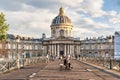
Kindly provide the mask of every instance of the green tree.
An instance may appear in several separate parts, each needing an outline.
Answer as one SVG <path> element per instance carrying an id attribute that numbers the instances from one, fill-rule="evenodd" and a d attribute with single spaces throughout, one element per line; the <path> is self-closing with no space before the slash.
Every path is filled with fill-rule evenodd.
<path id="1" fill-rule="evenodd" d="M 7 33 L 9 25 L 10 24 L 5 23 L 6 19 L 5 20 L 5 15 L 2 13 L 0 13 L 0 40 L 4 42 L 7 40 Z"/>

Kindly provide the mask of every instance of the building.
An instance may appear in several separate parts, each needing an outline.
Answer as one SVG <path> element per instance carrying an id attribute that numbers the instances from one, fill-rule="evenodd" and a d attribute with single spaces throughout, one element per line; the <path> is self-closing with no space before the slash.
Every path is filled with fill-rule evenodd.
<path id="1" fill-rule="evenodd" d="M 100 57 L 100 58 L 104 57 L 108 58 L 107 57 L 109 58 L 114 56 L 114 36 L 109 36 L 105 37 L 101 37 L 89 39 L 87 37 L 85 40 L 81 40 L 81 55 L 84 57 L 89 57 L 96 58 Z"/>
<path id="2" fill-rule="evenodd" d="M 75 39 L 77 38 L 72 37 L 72 32 L 73 26 L 71 20 L 70 21 L 69 17 L 66 16 L 64 12 L 64 9 L 62 7 L 59 9 L 59 13 L 52 21 L 52 23 L 50 27 L 51 29 L 51 37 L 49 38 L 45 38 L 43 41 L 43 43 L 44 55 L 49 54 L 49 55 L 53 55 L 57 57 L 65 56 L 70 55 L 72 57 L 74 57 L 78 55 L 79 53 L 80 55 L 80 39 Z"/>
<path id="3" fill-rule="evenodd" d="M 0 60 L 8 56 L 7 55 L 6 43 L 3 43 L 1 40 L 0 42 Z"/>
<path id="4" fill-rule="evenodd" d="M 48 38 L 47 39 L 45 34 L 42 34 L 42 38 L 34 39 L 34 38 L 17 35 L 9 34 L 8 37 L 7 43 L 1 43 L 0 41 L 0 56 L 3 57 L 7 57 L 10 59 L 16 59 L 18 56 L 18 54 L 26 58 L 29 57 L 46 56 L 47 55 L 51 56 L 56 56 L 57 58 L 67 56 L 69 55 L 70 56 L 73 58 L 75 58 L 79 56 L 77 55 L 84 57 L 108 57 L 119 56 L 120 54 L 120 46 L 118 42 L 120 41 L 120 37 L 119 32 L 115 32 L 115 36 L 100 37 L 96 38 L 89 39 L 87 38 L 83 40 L 81 40 L 78 38 L 76 38 L 72 37 L 72 31 L 74 27 L 73 26 L 70 18 L 65 15 L 64 10 L 62 7 L 59 10 L 59 14 L 53 19 L 51 25 L 50 24 L 51 32 L 51 37 Z"/>
<path id="5" fill-rule="evenodd" d="M 8 34 L 8 38 L 6 43 L 2 43 L 0 47 L 1 51 L 0 49 L 1 52 L 0 55 L 1 53 L 0 57 L 3 58 L 12 59 L 16 59 L 18 56 L 19 53 L 19 56 L 23 58 L 27 58 L 41 56 L 41 54 L 42 50 L 41 52 L 42 44 L 41 39 L 35 39 L 31 37 L 22 36 L 18 35 Z"/>
<path id="6" fill-rule="evenodd" d="M 114 43 L 114 58 L 119 59 L 120 59 L 120 32 L 115 32 Z"/>
<path id="7" fill-rule="evenodd" d="M 43 46 L 45 50 L 44 52 L 45 56 L 46 54 L 53 55 L 58 56 L 56 57 L 71 55 L 71 57 L 78 57 L 78 55 L 84 57 L 94 57 L 92 58 L 97 57 L 95 58 L 99 57 L 103 57 L 114 58 L 115 54 L 115 41 L 114 37 L 117 37 L 115 36 L 111 36 L 101 37 L 89 39 L 87 38 L 83 40 L 77 39 L 73 37 L 72 36 L 72 29 L 74 28 L 70 19 L 65 15 L 64 10 L 62 7 L 59 10 L 59 15 L 54 18 L 50 27 L 51 29 L 51 38 L 45 38 L 43 41 Z M 117 51 L 119 47 L 120 48 L 120 47 L 117 46 Z M 119 49 L 119 52 L 116 52 L 120 54 L 120 51 Z M 120 37 L 119 39 L 118 42 L 120 39 Z"/>

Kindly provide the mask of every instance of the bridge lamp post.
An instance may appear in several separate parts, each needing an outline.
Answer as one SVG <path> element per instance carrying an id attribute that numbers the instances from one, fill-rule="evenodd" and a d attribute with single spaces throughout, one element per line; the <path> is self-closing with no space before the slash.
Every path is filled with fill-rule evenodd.
<path id="1" fill-rule="evenodd" d="M 109 66 L 110 64 L 110 69 L 112 69 L 112 62 L 113 58 L 114 57 L 110 56 L 110 62 Z"/>
<path id="2" fill-rule="evenodd" d="M 42 51 L 42 58 L 44 55 L 44 49 L 43 45 L 41 49 Z"/>
<path id="3" fill-rule="evenodd" d="M 83 50 L 84 48 L 82 46 L 81 51 L 82 55 L 81 53 L 82 60 L 83 62 Z"/>
<path id="4" fill-rule="evenodd" d="M 19 44 L 18 46 L 19 42 L 19 39 L 16 40 L 17 46 L 17 68 L 20 69 L 20 59 L 19 48 Z"/>

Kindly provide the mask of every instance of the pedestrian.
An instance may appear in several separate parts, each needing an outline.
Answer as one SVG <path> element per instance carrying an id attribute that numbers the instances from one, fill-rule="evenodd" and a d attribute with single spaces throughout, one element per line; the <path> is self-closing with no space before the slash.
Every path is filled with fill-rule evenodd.
<path id="1" fill-rule="evenodd" d="M 46 63 L 49 63 L 49 55 L 47 53 L 46 58 Z"/>
<path id="2" fill-rule="evenodd" d="M 64 60 L 65 69 L 71 69 L 71 65 L 70 60 L 67 55 Z"/>
<path id="3" fill-rule="evenodd" d="M 78 55 L 79 57 L 79 61 L 80 59 L 80 54 Z"/>

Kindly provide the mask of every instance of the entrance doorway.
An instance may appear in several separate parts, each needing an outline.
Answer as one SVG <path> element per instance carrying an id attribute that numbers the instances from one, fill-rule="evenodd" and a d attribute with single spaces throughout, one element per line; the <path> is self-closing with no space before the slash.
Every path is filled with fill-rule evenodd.
<path id="1" fill-rule="evenodd" d="M 60 56 L 63 56 L 64 55 L 64 51 L 60 51 Z"/>
<path id="2" fill-rule="evenodd" d="M 64 45 L 62 44 L 60 44 L 60 48 L 58 49 L 60 49 L 60 53 L 59 53 L 61 57 L 64 57 Z"/>

